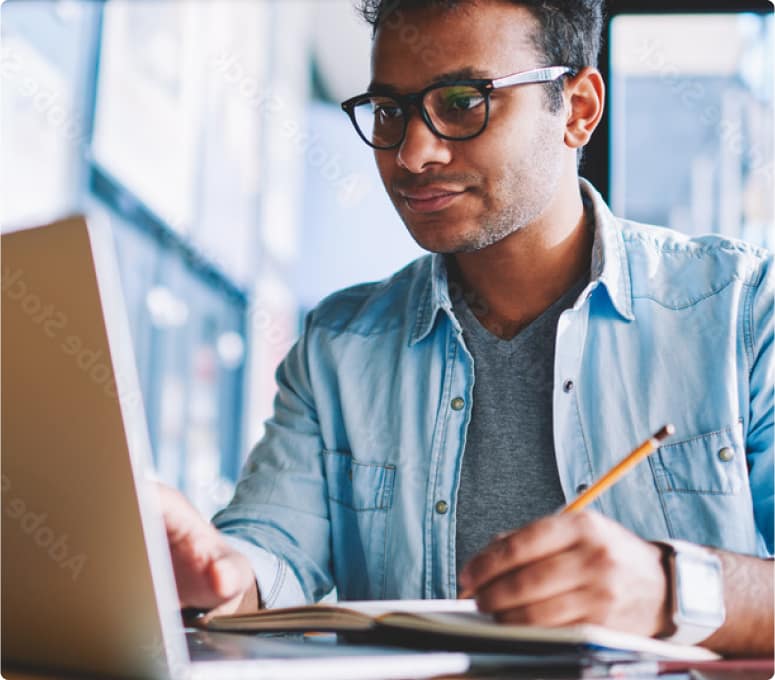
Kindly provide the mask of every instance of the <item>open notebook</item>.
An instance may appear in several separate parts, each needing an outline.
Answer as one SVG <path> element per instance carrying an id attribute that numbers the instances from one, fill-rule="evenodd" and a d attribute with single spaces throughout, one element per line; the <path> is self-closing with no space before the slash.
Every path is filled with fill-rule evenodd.
<path id="1" fill-rule="evenodd" d="M 264 610 L 250 614 L 216 617 L 200 623 L 209 630 L 255 632 L 319 631 L 340 633 L 349 639 L 434 649 L 443 649 L 476 652 L 535 654 L 551 653 L 611 651 L 634 652 L 645 657 L 699 661 L 720 658 L 714 653 L 701 647 L 677 645 L 650 638 L 616 631 L 594 625 L 578 625 L 562 627 L 546 627 L 498 624 L 492 617 L 477 611 L 474 600 L 388 600 L 384 601 L 353 601 L 335 605 L 318 605 Z"/>

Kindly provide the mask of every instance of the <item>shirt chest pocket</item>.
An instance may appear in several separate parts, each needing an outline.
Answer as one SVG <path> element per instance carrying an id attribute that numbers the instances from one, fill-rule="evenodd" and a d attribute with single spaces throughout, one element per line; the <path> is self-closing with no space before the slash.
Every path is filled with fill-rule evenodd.
<path id="1" fill-rule="evenodd" d="M 394 465 L 359 462 L 348 453 L 335 451 L 323 451 L 328 487 L 328 496 L 331 501 L 356 511 L 385 510 L 391 508 L 395 470 Z"/>
<path id="2" fill-rule="evenodd" d="M 743 487 L 747 485 L 747 466 L 742 431 L 742 422 L 738 422 L 723 429 L 693 437 L 661 447 L 652 458 L 652 466 L 657 487 L 661 492 L 676 493 L 718 494 L 723 495 L 739 493 Z"/>
<path id="3" fill-rule="evenodd" d="M 758 534 L 754 519 L 742 424 L 738 422 L 723 429 L 683 440 L 662 447 L 649 458 L 670 537 L 748 554 L 757 554 L 761 538 Z"/>
<path id="4" fill-rule="evenodd" d="M 332 563 L 339 599 L 349 600 L 380 599 L 384 596 L 390 509 L 393 503 L 393 492 L 396 470 L 394 465 L 361 462 L 356 460 L 347 452 L 325 450 L 322 455 L 327 480 L 331 531 Z"/>

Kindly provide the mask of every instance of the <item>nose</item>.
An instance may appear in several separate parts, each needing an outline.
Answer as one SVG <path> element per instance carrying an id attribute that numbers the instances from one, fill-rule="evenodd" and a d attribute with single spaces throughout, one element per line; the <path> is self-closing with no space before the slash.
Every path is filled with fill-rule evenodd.
<path id="1" fill-rule="evenodd" d="M 396 160 L 399 166 L 414 174 L 418 174 L 435 164 L 445 165 L 449 163 L 452 155 L 449 142 L 440 138 L 434 134 L 419 114 L 409 116 L 405 137 L 398 150 Z"/>

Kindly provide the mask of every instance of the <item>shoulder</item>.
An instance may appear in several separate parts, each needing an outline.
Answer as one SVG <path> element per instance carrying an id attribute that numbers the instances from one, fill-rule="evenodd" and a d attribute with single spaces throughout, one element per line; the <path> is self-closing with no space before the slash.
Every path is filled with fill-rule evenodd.
<path id="1" fill-rule="evenodd" d="M 409 318 L 414 323 L 422 293 L 430 283 L 431 271 L 431 255 L 416 259 L 391 276 L 381 281 L 359 284 L 333 293 L 320 302 L 311 313 L 309 321 L 311 328 L 328 330 L 338 334 L 353 334 L 365 336 L 385 333 L 405 326 Z"/>
<path id="2" fill-rule="evenodd" d="M 668 307 L 681 308 L 690 306 L 721 291 L 736 281 L 747 286 L 758 286 L 767 270 L 772 268 L 772 256 L 767 250 L 742 241 L 714 234 L 691 236 L 666 228 L 620 220 L 621 232 L 631 276 L 633 298 L 649 298 Z"/>

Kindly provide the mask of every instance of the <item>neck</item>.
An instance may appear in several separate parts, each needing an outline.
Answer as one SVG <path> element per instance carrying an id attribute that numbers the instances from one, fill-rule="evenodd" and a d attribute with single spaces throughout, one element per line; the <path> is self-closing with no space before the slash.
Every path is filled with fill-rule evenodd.
<path id="1" fill-rule="evenodd" d="M 577 182 L 576 189 L 551 205 L 538 219 L 491 246 L 475 252 L 455 254 L 451 269 L 452 278 L 457 280 L 466 293 L 468 299 L 474 298 L 478 302 L 470 307 L 485 327 L 501 337 L 510 338 L 542 313 L 589 270 L 593 235 L 588 227 Z"/>

